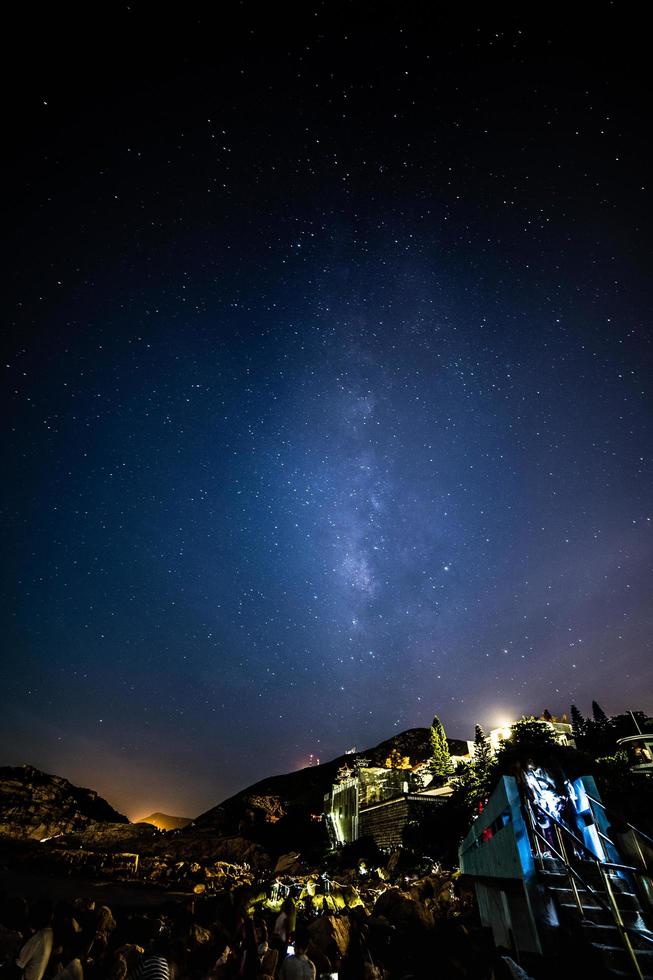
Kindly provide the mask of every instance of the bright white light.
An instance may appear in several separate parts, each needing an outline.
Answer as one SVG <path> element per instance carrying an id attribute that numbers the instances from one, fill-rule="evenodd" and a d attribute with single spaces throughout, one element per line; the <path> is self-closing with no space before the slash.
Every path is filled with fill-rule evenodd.
<path id="1" fill-rule="evenodd" d="M 513 723 L 513 719 L 506 715 L 500 715 L 495 718 L 494 724 L 494 728 L 505 729 L 503 730 L 510 729 Z"/>

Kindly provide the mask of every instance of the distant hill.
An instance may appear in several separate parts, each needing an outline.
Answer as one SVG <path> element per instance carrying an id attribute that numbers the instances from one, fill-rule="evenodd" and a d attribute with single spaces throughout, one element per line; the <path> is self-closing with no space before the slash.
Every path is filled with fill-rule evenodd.
<path id="1" fill-rule="evenodd" d="M 93 823 L 108 823 L 129 824 L 128 818 L 111 807 L 109 803 L 92 790 L 75 786 L 62 777 L 45 773 L 31 766 L 0 767 L 0 836 L 38 840 L 84 829 Z"/>
<path id="2" fill-rule="evenodd" d="M 184 828 L 191 823 L 192 818 L 173 816 L 159 812 L 155 812 L 134 822 L 152 824 L 160 830 L 175 830 Z"/>

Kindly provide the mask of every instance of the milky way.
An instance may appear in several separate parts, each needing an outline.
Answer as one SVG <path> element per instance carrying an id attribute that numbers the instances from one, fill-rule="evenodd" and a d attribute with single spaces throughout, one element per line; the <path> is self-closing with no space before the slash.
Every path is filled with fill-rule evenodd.
<path id="1" fill-rule="evenodd" d="M 132 816 L 155 809 L 192 815 L 260 776 L 367 745 L 440 714 L 451 736 L 471 737 L 475 722 L 599 700 L 612 713 L 630 707 L 651 710 L 651 570 L 650 235 L 644 64 L 634 33 L 613 8 L 596 14 L 590 33 L 572 25 L 426 21 L 427 12 L 315 4 L 269 22 L 253 6 L 230 4 L 221 26 L 201 18 L 156 23 L 129 7 L 91 25 L 86 45 L 72 47 L 65 18 L 16 29 L 16 76 L 23 81 L 6 123 L 12 153 L 6 249 L 5 420 L 3 627 L 0 728 L 3 763 L 29 762 L 100 790 Z"/>

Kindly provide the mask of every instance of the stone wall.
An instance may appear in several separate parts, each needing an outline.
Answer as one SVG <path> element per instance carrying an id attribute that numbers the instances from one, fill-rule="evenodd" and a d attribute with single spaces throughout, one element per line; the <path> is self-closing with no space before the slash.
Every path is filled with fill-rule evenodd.
<path id="1" fill-rule="evenodd" d="M 431 813 L 434 807 L 442 804 L 442 800 L 414 795 L 403 795 L 392 800 L 361 810 L 359 817 L 359 836 L 372 836 L 378 846 L 384 848 L 392 848 L 402 844 L 403 830 L 409 822 L 423 819 Z"/>

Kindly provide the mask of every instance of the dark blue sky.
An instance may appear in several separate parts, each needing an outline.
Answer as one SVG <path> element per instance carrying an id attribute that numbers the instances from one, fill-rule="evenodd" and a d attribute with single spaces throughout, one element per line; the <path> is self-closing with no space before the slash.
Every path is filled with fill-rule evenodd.
<path id="1" fill-rule="evenodd" d="M 69 13 L 14 29 L 6 224 L 5 381 L 3 641 L 0 724 L 3 763 L 32 763 L 98 789 L 133 817 L 155 808 L 194 815 L 255 778 L 369 744 L 440 714 L 450 736 L 471 737 L 474 724 L 547 707 L 557 713 L 597 697 L 609 713 L 635 706 L 651 711 L 651 643 L 650 160 L 646 146 L 650 113 L 637 28 L 613 7 L 596 8 L 592 25 L 426 21 L 424 8 L 360 4 L 303 4 L 268 22 L 253 4 L 227 4 L 220 24 L 196 8 L 179 23 L 150 19 L 145 8 Z"/>

